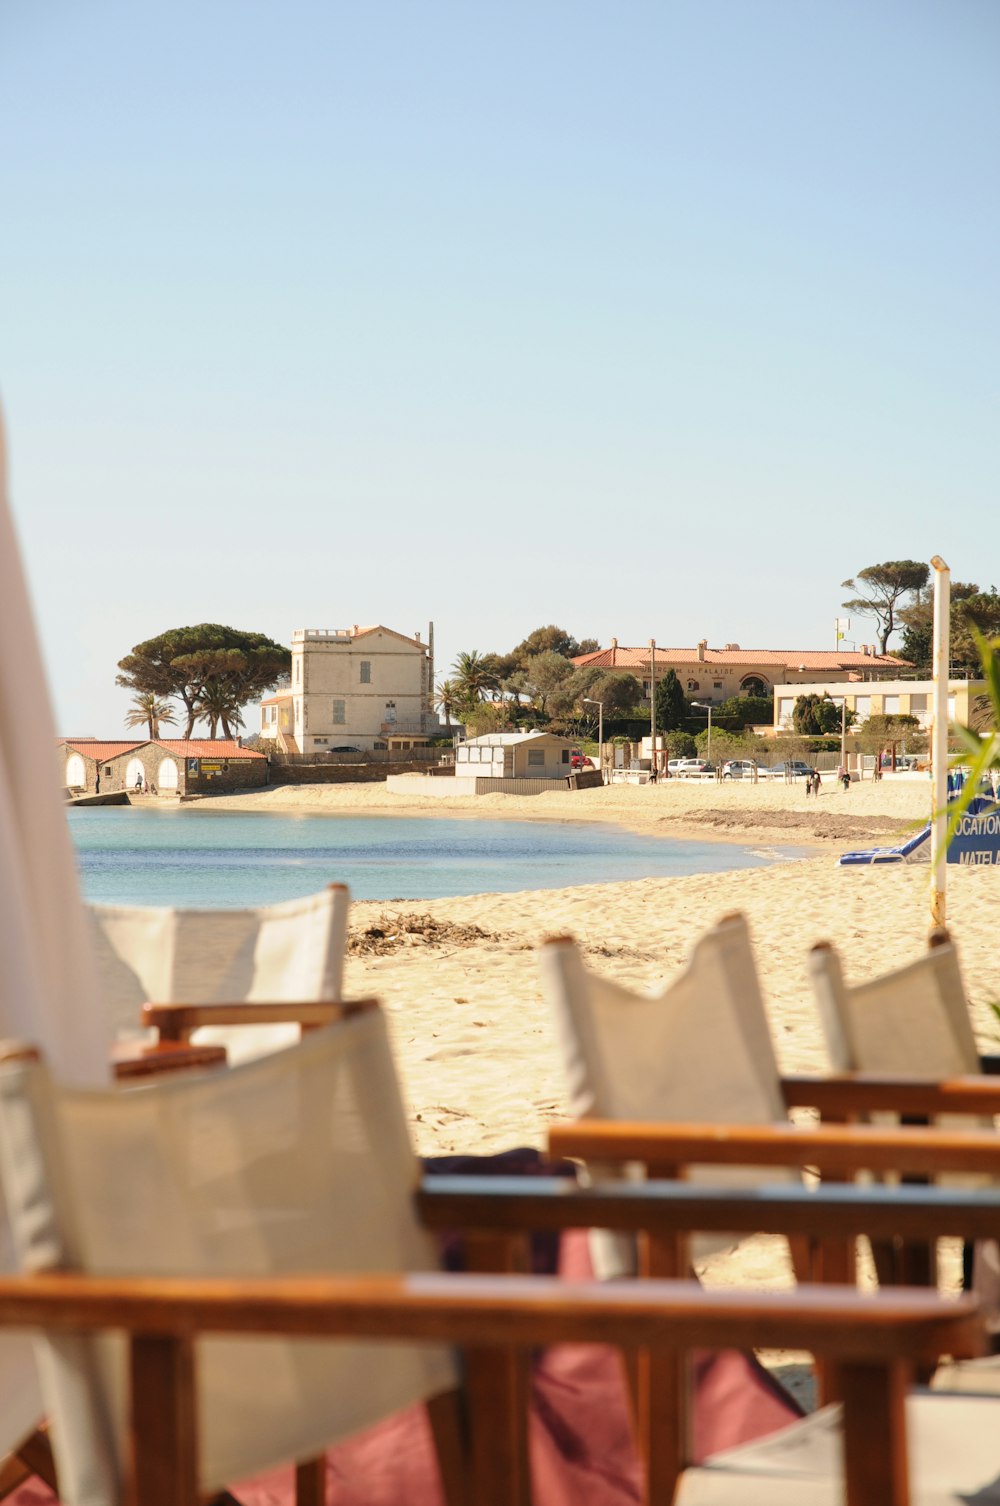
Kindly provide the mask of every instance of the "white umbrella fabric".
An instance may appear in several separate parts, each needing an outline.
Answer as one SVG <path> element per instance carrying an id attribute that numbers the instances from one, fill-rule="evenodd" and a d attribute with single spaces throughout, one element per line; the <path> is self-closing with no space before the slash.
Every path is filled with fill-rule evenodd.
<path id="1" fill-rule="evenodd" d="M 79 891 L 73 851 L 61 798 L 54 727 L 43 666 L 7 498 L 4 429 L 0 413 L 0 1035 L 38 1045 L 58 1079 L 75 1086 L 97 1085 L 109 1079 L 109 1035 L 99 1002 L 96 965 Z M 8 1332 L 0 1344 L 0 1454 L 16 1446 L 36 1425 L 44 1411 L 30 1339 Z M 0 1270 L 16 1269 L 12 1237 L 4 1203 L 0 1202 Z"/>
<path id="2" fill-rule="evenodd" d="M 41 1049 L 57 1079 L 74 1086 L 96 1085 L 108 1081 L 110 1038 L 99 1000 L 96 963 L 79 891 L 74 855 L 60 792 L 56 736 L 30 603 L 7 499 L 4 430 L 0 414 L 0 956 L 0 1034 L 33 1043 Z"/>

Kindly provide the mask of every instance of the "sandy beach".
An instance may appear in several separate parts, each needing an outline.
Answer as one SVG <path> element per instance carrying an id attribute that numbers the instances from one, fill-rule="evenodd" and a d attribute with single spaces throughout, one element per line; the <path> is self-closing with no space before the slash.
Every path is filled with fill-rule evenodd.
<path id="1" fill-rule="evenodd" d="M 827 1063 L 804 964 L 811 943 L 831 939 L 842 953 L 849 982 L 890 969 L 921 953 L 929 925 L 928 864 L 845 870 L 835 860 L 841 851 L 883 840 L 928 818 L 929 781 L 887 780 L 836 791 L 830 778 L 817 799 L 805 797 L 803 785 L 671 782 L 651 787 L 618 786 L 529 797 L 493 796 L 455 800 L 393 794 L 382 785 L 278 786 L 258 793 L 212 800 L 212 808 L 289 812 L 600 822 L 666 838 L 713 836 L 768 851 L 785 844 L 806 847 L 813 856 L 742 871 L 396 904 L 358 903 L 352 907 L 352 947 L 346 971 L 348 994 L 381 997 L 390 1019 L 418 1148 L 425 1154 L 493 1150 L 520 1143 L 543 1145 L 547 1122 L 566 1113 L 564 1088 L 549 1019 L 539 987 L 536 947 L 545 935 L 573 933 L 584 947 L 589 965 L 636 989 L 659 989 L 681 968 L 695 937 L 723 914 L 739 908 L 749 919 L 782 1068 L 821 1071 Z M 1000 1045 L 1000 1031 L 987 1002 L 1000 996 L 1000 959 L 992 939 L 1000 871 L 949 866 L 949 923 L 960 949 L 981 1045 Z"/>

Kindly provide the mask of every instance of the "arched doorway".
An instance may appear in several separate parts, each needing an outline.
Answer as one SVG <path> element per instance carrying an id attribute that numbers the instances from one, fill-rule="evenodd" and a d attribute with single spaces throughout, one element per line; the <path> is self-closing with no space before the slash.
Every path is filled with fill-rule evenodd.
<path id="1" fill-rule="evenodd" d="M 744 697 L 767 698 L 771 696 L 771 687 L 762 677 L 755 675 L 749 675 L 742 680 L 740 686 L 740 695 Z"/>
<path id="2" fill-rule="evenodd" d="M 174 791 L 178 790 L 178 771 L 177 764 L 174 759 L 168 757 L 161 760 L 157 773 L 157 784 L 159 792 Z"/>
<path id="3" fill-rule="evenodd" d="M 131 758 L 128 763 L 126 770 L 125 787 L 130 792 L 136 789 L 137 783 L 140 788 L 144 785 L 146 776 L 144 766 L 141 760 L 137 758 Z"/>
<path id="4" fill-rule="evenodd" d="M 77 753 L 73 753 L 67 758 L 66 769 L 66 784 L 68 788 L 86 788 L 86 769 L 83 757 Z"/>

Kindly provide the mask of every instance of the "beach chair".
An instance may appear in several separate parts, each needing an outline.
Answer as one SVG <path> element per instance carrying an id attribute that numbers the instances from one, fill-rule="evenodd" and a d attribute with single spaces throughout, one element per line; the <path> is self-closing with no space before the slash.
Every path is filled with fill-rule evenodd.
<path id="1" fill-rule="evenodd" d="M 1000 1193 L 993 1189 L 954 1189 L 929 1186 L 834 1185 L 815 1187 L 764 1184 L 730 1191 L 676 1179 L 670 1182 L 606 1182 L 587 1187 L 530 1185 L 519 1191 L 517 1208 L 477 1205 L 481 1194 L 458 1185 L 428 1185 L 420 1195 L 424 1221 L 488 1227 L 499 1219 L 541 1227 L 594 1226 L 642 1230 L 656 1252 L 655 1264 L 665 1274 L 685 1269 L 689 1230 L 767 1232 L 839 1243 L 847 1235 L 883 1239 L 993 1234 L 1000 1225 Z M 831 1373 L 837 1404 L 752 1444 L 691 1462 L 675 1407 L 687 1391 L 683 1356 L 667 1351 L 652 1354 L 649 1412 L 639 1419 L 651 1501 L 676 1501 L 677 1506 L 733 1506 L 733 1502 L 780 1506 L 830 1506 L 843 1501 L 875 1506 L 896 1498 L 888 1480 L 871 1479 L 860 1493 L 842 1479 L 842 1432 L 855 1409 L 879 1408 L 861 1376 L 850 1376 L 835 1362 Z M 650 1165 L 670 1165 L 681 1177 L 686 1167 L 713 1162 L 818 1168 L 843 1175 L 865 1170 L 995 1171 L 1000 1164 L 1000 1138 L 992 1132 L 870 1126 L 795 1126 L 626 1125 L 596 1122 L 553 1127 L 549 1140 L 553 1152 L 624 1157 Z M 918 1506 L 1000 1501 L 1000 1400 L 985 1390 L 960 1397 L 916 1389 L 907 1397 L 901 1380 L 891 1405 L 895 1416 L 908 1415 L 915 1480 L 901 1498 Z M 749 1328 L 734 1323 L 725 1338 L 726 1344 L 759 1344 Z M 876 1310 L 900 1296 L 898 1288 L 861 1301 Z M 728 1289 L 724 1296 L 736 1309 L 748 1294 Z M 889 1471 L 904 1464 L 883 1453 L 880 1464 Z M 973 1391 L 977 1361 L 965 1371 Z"/>
<path id="2" fill-rule="evenodd" d="M 851 987 L 846 984 L 839 954 L 830 943 L 818 943 L 809 952 L 809 968 L 832 1070 L 946 1078 L 980 1073 L 980 1058 L 973 1031 L 956 947 L 947 932 L 939 929 L 931 932 L 927 954 L 904 967 Z"/>
<path id="3" fill-rule="evenodd" d="M 342 996 L 349 902 L 347 886 L 333 883 L 317 894 L 255 909 L 214 909 L 93 905 L 87 906 L 104 1001 L 111 1029 L 120 1046 L 119 1061 L 128 1064 L 119 1076 L 164 1068 L 185 1054 L 163 1050 L 151 1053 L 127 1049 L 145 1030 L 154 1027 L 162 1044 L 188 1042 L 197 1049 L 186 1058 L 191 1065 L 213 1065 L 224 1051 L 232 1062 L 245 1061 L 293 1042 L 310 1015 L 291 1008 L 267 1010 L 269 1004 L 292 1006 L 338 1001 Z M 312 1023 L 326 1023 L 326 1012 L 318 1011 Z M 242 1011 L 218 1006 L 238 1004 L 249 1006 Z M 142 1013 L 149 1001 L 156 1006 Z"/>
<path id="4" fill-rule="evenodd" d="M 575 1340 L 679 1351 L 692 1344 L 752 1343 L 817 1348 L 842 1364 L 847 1394 L 844 1433 L 849 1502 L 901 1506 L 908 1500 L 902 1386 L 910 1367 L 942 1352 L 973 1354 L 981 1347 L 974 1302 L 943 1303 L 932 1293 L 897 1293 L 878 1303 L 833 1290 L 759 1296 L 707 1293 L 686 1282 L 565 1285 L 536 1278 L 441 1277 L 411 1204 L 416 1173 L 381 1014 L 370 1005 L 289 1049 L 219 1074 L 167 1078 L 141 1091 L 60 1091 L 31 1052 L 8 1052 L 0 1070 L 0 1165 L 27 1278 L 0 1280 L 0 1322 L 43 1329 L 44 1371 L 65 1506 L 196 1506 L 200 1492 L 286 1457 L 301 1457 L 415 1398 L 447 1398 L 433 1406 L 450 1501 L 509 1506 L 504 1410 L 470 1394 L 471 1450 L 461 1449 L 451 1400 L 457 1343 L 472 1355 Z M 523 1187 L 468 1220 L 471 1227 L 507 1226 L 520 1228 L 542 1208 L 559 1217 L 563 1183 L 526 1208 Z M 680 1397 L 668 1429 L 683 1456 Z M 104 1329 L 125 1331 L 130 1343 L 85 1336 Z M 565 1204 L 575 1221 L 590 1214 Z"/>
<path id="5" fill-rule="evenodd" d="M 658 995 L 639 995 L 588 969 L 572 937 L 554 937 L 541 947 L 540 960 L 544 988 L 555 1017 L 569 1093 L 571 1113 L 585 1119 L 726 1124 L 767 1124 L 787 1119 L 780 1076 L 745 917 L 733 913 L 697 940 L 685 970 Z M 597 1229 L 591 1241 L 595 1271 L 604 1278 L 636 1269 L 630 1243 Z M 750 1169 L 729 1169 L 720 1176 L 729 1186 L 754 1181 L 758 1175 Z M 700 1240 L 698 1254 L 733 1245 L 732 1239 Z M 691 1174 L 715 1184 L 721 1180 L 718 1171 L 699 1169 Z M 589 1163 L 592 1176 L 611 1174 L 598 1163 Z"/>

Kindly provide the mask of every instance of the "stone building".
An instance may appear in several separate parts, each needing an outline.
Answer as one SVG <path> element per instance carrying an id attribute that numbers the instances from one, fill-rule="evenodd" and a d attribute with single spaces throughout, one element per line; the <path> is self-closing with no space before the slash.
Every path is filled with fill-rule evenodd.
<path id="1" fill-rule="evenodd" d="M 62 740 L 63 781 L 70 794 L 136 792 L 137 785 L 161 796 L 222 793 L 262 787 L 268 783 L 268 761 L 265 755 L 242 747 L 237 739 L 165 739 L 134 741 L 108 741 L 92 738 Z"/>
<path id="2" fill-rule="evenodd" d="M 845 680 L 873 680 L 893 678 L 912 667 L 908 661 L 891 655 L 880 655 L 873 646 L 863 646 L 860 651 L 787 649 L 742 649 L 738 643 L 728 643 L 721 649 L 710 648 L 705 638 L 692 648 L 654 647 L 620 647 L 617 639 L 612 639 L 610 647 L 573 659 L 575 665 L 632 674 L 642 683 L 647 697 L 653 677 L 659 685 L 669 670 L 673 669 L 687 698 L 714 705 L 735 696 L 771 697 L 777 685 L 801 684 L 805 688 Z"/>
<path id="3" fill-rule="evenodd" d="M 410 638 L 382 625 L 364 628 L 356 625 L 349 629 L 298 629 L 293 632 L 290 686 L 261 702 L 261 738 L 288 755 L 315 758 L 336 750 L 405 749 L 424 745 L 441 731 L 433 706 L 433 624 L 424 643 L 418 634 Z"/>

